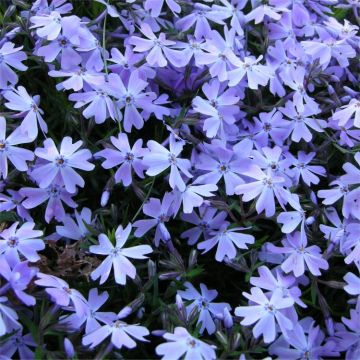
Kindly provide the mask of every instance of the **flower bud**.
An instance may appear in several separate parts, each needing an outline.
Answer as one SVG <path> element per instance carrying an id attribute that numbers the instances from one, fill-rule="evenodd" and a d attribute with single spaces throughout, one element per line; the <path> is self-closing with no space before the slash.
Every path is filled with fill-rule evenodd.
<path id="1" fill-rule="evenodd" d="M 315 221 L 315 218 L 312 216 L 311 216 L 307 218 L 305 222 L 307 226 L 308 225 L 312 225 Z"/>
<path id="2" fill-rule="evenodd" d="M 105 207 L 107 204 L 109 200 L 110 194 L 111 193 L 107 190 L 106 190 L 102 193 L 101 198 L 101 202 L 100 200 L 101 207 Z"/>
<path id="3" fill-rule="evenodd" d="M 64 338 L 64 349 L 66 354 L 68 358 L 73 358 L 75 355 L 75 351 L 73 345 L 69 339 L 68 338 Z"/>
<path id="4" fill-rule="evenodd" d="M 233 319 L 228 309 L 228 308 L 225 307 L 223 311 L 223 319 L 225 328 L 229 329 L 232 328 L 233 324 Z"/>

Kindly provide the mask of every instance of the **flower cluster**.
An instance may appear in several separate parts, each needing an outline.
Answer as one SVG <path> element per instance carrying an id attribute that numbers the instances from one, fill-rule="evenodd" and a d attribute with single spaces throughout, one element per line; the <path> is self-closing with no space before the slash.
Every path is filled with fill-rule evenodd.
<path id="1" fill-rule="evenodd" d="M 288 359 L 360 358 L 360 70 L 360 2 L 355 0 L 111 0 L 78 1 L 56 0 L 0 2 L 2 29 L 0 36 L 0 345 L 4 358 L 127 358 L 198 359 L 275 357 Z"/>

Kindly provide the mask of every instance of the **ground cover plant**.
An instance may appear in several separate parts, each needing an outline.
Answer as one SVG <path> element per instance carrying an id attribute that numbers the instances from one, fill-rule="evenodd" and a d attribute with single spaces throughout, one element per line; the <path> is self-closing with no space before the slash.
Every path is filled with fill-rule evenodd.
<path id="1" fill-rule="evenodd" d="M 0 10 L 0 359 L 190 359 L 360 359 L 360 36 L 359 0 L 152 0 L 2 0 Z"/>

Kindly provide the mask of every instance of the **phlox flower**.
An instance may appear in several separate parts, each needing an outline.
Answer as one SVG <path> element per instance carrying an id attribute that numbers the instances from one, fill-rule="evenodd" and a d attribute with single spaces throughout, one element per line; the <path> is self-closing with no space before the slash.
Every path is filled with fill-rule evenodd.
<path id="1" fill-rule="evenodd" d="M 215 346 L 212 346 L 190 335 L 186 329 L 182 327 L 177 327 L 174 329 L 174 333 L 165 333 L 163 336 L 168 342 L 161 344 L 156 347 L 156 351 L 157 355 L 162 356 L 161 360 L 173 360 L 182 358 L 184 356 L 185 359 L 199 359 L 216 360 Z"/>
<path id="2" fill-rule="evenodd" d="M 145 234 L 152 228 L 156 226 L 154 241 L 155 242 L 155 246 L 159 246 L 160 240 L 167 242 L 170 238 L 170 234 L 165 224 L 170 218 L 174 213 L 172 206 L 174 198 L 172 193 L 165 193 L 165 194 L 161 202 L 159 199 L 154 198 L 150 198 L 149 201 L 144 204 L 142 210 L 144 214 L 152 218 L 153 219 L 148 219 L 140 220 L 136 221 L 133 225 L 136 230 L 134 234 L 137 237 L 141 237 Z"/>
<path id="3" fill-rule="evenodd" d="M 100 277 L 100 284 L 102 284 L 108 279 L 112 266 L 114 269 L 115 282 L 122 285 L 126 285 L 126 277 L 128 276 L 133 279 L 136 277 L 136 268 L 127 258 L 140 259 L 146 259 L 146 255 L 152 252 L 152 248 L 148 245 L 140 245 L 132 247 L 124 248 L 124 246 L 130 234 L 132 227 L 129 223 L 124 229 L 120 224 L 115 233 L 116 242 L 115 247 L 105 234 L 100 234 L 98 238 L 99 242 L 99 245 L 92 245 L 89 249 L 91 253 L 102 255 L 107 255 L 106 259 L 91 273 L 91 277 L 94 281 Z"/>
<path id="4" fill-rule="evenodd" d="M 257 197 L 256 205 L 256 209 L 259 214 L 265 210 L 266 217 L 272 217 L 275 213 L 275 204 L 274 195 L 282 207 L 288 202 L 293 202 L 293 195 L 288 190 L 284 188 L 284 177 L 272 176 L 270 172 L 265 173 L 258 166 L 253 166 L 249 171 L 245 171 L 244 174 L 257 180 L 236 186 L 235 193 L 242 196 L 242 200 L 246 202 L 250 201 Z"/>
<path id="5" fill-rule="evenodd" d="M 181 191 L 176 188 L 172 192 L 174 197 L 174 201 L 173 206 L 174 214 L 176 215 L 182 203 L 184 213 L 192 213 L 194 208 L 201 206 L 204 202 L 204 197 L 211 197 L 216 195 L 211 193 L 219 188 L 216 185 L 212 184 L 198 185 L 200 184 L 190 184 L 186 186 L 185 191 Z"/>
<path id="6" fill-rule="evenodd" d="M 212 78 L 218 78 L 221 83 L 229 79 L 228 75 L 228 71 L 235 68 L 235 66 L 238 62 L 238 59 L 234 52 L 235 29 L 229 29 L 225 25 L 224 30 L 225 39 L 215 30 L 211 31 L 210 36 L 207 38 L 205 44 L 201 46 L 203 51 L 198 54 L 196 58 L 197 64 L 202 65 L 207 65 Z"/>
<path id="7" fill-rule="evenodd" d="M 72 198 L 75 194 L 72 194 L 66 191 L 65 187 L 61 181 L 54 180 L 52 184 L 45 188 L 36 188 L 24 187 L 19 190 L 20 195 L 26 199 L 22 203 L 25 209 L 31 209 L 36 207 L 46 201 L 48 201 L 45 212 L 45 219 L 48 224 L 52 218 L 54 218 L 59 221 L 63 220 L 65 216 L 65 211 L 62 202 L 72 208 L 76 208 L 77 205 Z"/>
<path id="8" fill-rule="evenodd" d="M 63 280 L 55 276 L 42 273 L 39 272 L 37 275 L 37 280 L 34 282 L 39 286 L 45 287 L 45 291 L 51 298 L 51 300 L 59 306 L 63 307 L 67 307 L 71 304 L 74 306 L 77 316 L 81 317 L 88 312 L 88 308 L 87 301 L 81 293 L 77 290 L 69 287 L 69 284 Z"/>
<path id="9" fill-rule="evenodd" d="M 323 128 L 327 127 L 326 126 L 326 121 L 319 119 L 314 118 L 311 116 L 318 114 L 319 110 L 309 105 L 309 106 L 302 107 L 296 102 L 289 101 L 284 105 L 286 106 L 278 109 L 288 118 L 291 119 L 291 123 L 287 125 L 289 125 L 291 136 L 291 140 L 298 143 L 302 138 L 307 142 L 311 141 L 313 136 L 310 129 L 314 130 L 317 132 L 324 132 Z"/>
<path id="10" fill-rule="evenodd" d="M 224 86 L 216 79 L 209 83 L 205 83 L 202 88 L 203 92 L 207 98 L 206 100 L 197 95 L 192 102 L 194 111 L 203 115 L 206 117 L 204 121 L 203 129 L 206 133 L 206 137 L 213 138 L 218 134 L 222 134 L 224 132 L 223 123 L 224 122 L 230 125 L 236 123 L 235 114 L 239 113 L 239 109 L 236 105 L 240 99 L 236 95 L 235 89 L 230 89 L 224 90 Z"/>
<path id="11" fill-rule="evenodd" d="M 292 160 L 293 167 L 291 168 L 290 173 L 294 180 L 297 185 L 299 183 L 300 177 L 309 187 L 312 184 L 318 184 L 320 180 L 315 174 L 322 176 L 326 176 L 326 171 L 324 167 L 315 165 L 309 165 L 309 164 L 315 156 L 315 151 L 307 154 L 303 151 L 299 151 L 297 158 L 296 158 L 289 153 L 288 158 Z"/>
<path id="12" fill-rule="evenodd" d="M 194 225 L 195 226 L 185 231 L 181 234 L 181 238 L 188 239 L 188 245 L 194 245 L 198 240 L 202 234 L 206 240 L 208 238 L 213 230 L 218 230 L 224 222 L 228 214 L 224 211 L 217 211 L 217 209 L 211 206 L 207 205 L 203 205 L 199 207 L 199 215 L 194 211 L 188 214 L 185 213 L 181 215 L 181 219 Z"/>
<path id="13" fill-rule="evenodd" d="M 15 358 L 14 355 L 17 351 L 19 358 L 24 359 L 31 359 L 35 358 L 35 352 L 29 348 L 35 348 L 37 345 L 30 333 L 25 335 L 22 334 L 22 330 L 19 330 L 13 334 L 0 343 L 1 351 L 2 355 L 8 359 Z"/>
<path id="14" fill-rule="evenodd" d="M 280 12 L 289 11 L 286 7 L 282 7 L 276 4 L 276 0 L 274 1 L 271 0 L 265 4 L 264 5 L 262 1 L 256 0 L 257 1 L 252 1 L 253 9 L 251 12 L 246 15 L 246 21 L 249 22 L 253 20 L 255 20 L 255 24 L 259 24 L 259 23 L 263 22 L 265 17 L 272 19 L 276 21 L 280 20 L 282 15 L 278 13 Z"/>
<path id="15" fill-rule="evenodd" d="M 300 299 L 301 293 L 302 295 L 300 288 L 296 284 L 296 278 L 292 275 L 286 275 L 278 268 L 271 271 L 268 267 L 264 266 L 260 266 L 257 270 L 259 274 L 259 277 L 251 276 L 250 281 L 251 285 L 258 287 L 262 289 L 267 290 L 272 293 L 279 289 L 282 291 L 284 297 L 289 297 L 293 299 L 295 303 L 304 308 L 308 306 Z"/>
<path id="16" fill-rule="evenodd" d="M 291 360 L 302 359 L 306 358 L 311 359 L 320 359 L 330 357 L 338 357 L 339 353 L 336 346 L 336 342 L 330 339 L 324 342 L 325 338 L 323 331 L 321 331 L 319 326 L 315 326 L 315 322 L 310 318 L 304 318 L 298 323 L 294 325 L 294 328 L 281 336 L 269 347 L 269 354 L 278 356 L 278 358 L 285 358 Z"/>
<path id="17" fill-rule="evenodd" d="M 85 238 L 89 231 L 86 226 L 90 226 L 93 221 L 91 218 L 91 209 L 84 207 L 79 214 L 79 212 L 76 209 L 73 217 L 69 215 L 65 216 L 62 221 L 64 225 L 60 226 L 60 225 L 56 226 L 56 232 L 61 236 L 69 239 L 76 240 L 80 240 Z"/>
<path id="18" fill-rule="evenodd" d="M 21 124 L 20 128 L 22 132 L 27 134 L 31 141 L 37 137 L 38 131 L 38 124 L 43 133 L 47 133 L 48 129 L 46 122 L 42 118 L 43 111 L 39 107 L 40 97 L 41 96 L 37 95 L 33 97 L 29 95 L 24 87 L 20 86 L 18 88 L 11 91 L 5 91 L 3 95 L 6 100 L 9 100 L 5 104 L 5 106 L 12 110 L 20 111 L 24 118 Z"/>
<path id="19" fill-rule="evenodd" d="M 3 335 L 11 332 L 14 330 L 19 329 L 23 326 L 16 320 L 18 320 L 18 316 L 16 312 L 10 304 L 6 305 L 4 304 L 8 302 L 8 298 L 4 296 L 0 296 L 0 336 L 4 336 Z"/>
<path id="20" fill-rule="evenodd" d="M 255 144 L 258 148 L 268 146 L 271 139 L 276 145 L 281 146 L 288 137 L 291 131 L 289 128 L 289 121 L 284 120 L 281 112 L 274 108 L 271 112 L 267 113 L 263 112 L 258 115 L 258 118 L 256 117 L 253 118 L 255 125 L 251 132 L 252 132 L 252 137 Z"/>
<path id="21" fill-rule="evenodd" d="M 124 186 L 129 186 L 132 182 L 132 169 L 141 178 L 145 178 L 143 173 L 146 168 L 146 166 L 142 160 L 142 157 L 147 153 L 147 149 L 142 148 L 143 143 L 142 139 L 138 139 L 131 148 L 129 144 L 128 137 L 125 133 L 119 133 L 117 137 L 111 136 L 110 140 L 115 149 L 109 147 L 94 154 L 95 157 L 102 157 L 106 159 L 102 164 L 102 168 L 109 169 L 119 165 L 121 166 L 116 171 L 114 177 L 116 183 L 122 182 Z"/>
<path id="22" fill-rule="evenodd" d="M 175 14 L 179 13 L 181 12 L 181 8 L 179 4 L 178 5 L 176 0 L 147 0 L 146 0 L 144 4 L 144 9 L 148 11 L 150 11 L 151 16 L 155 18 L 159 16 L 163 7 L 165 1 L 165 2 L 171 11 Z"/>
<path id="23" fill-rule="evenodd" d="M 294 300 L 289 297 L 284 297 L 280 289 L 274 291 L 271 295 L 271 297 L 266 296 L 261 289 L 257 287 L 253 287 L 250 294 L 248 293 L 242 293 L 253 305 L 236 307 L 235 312 L 236 316 L 244 317 L 240 324 L 247 326 L 256 323 L 253 329 L 253 334 L 256 339 L 262 334 L 265 343 L 271 343 L 275 338 L 277 333 L 276 326 L 276 322 L 279 326 L 280 330 L 284 333 L 293 329 L 294 323 L 284 315 L 283 310 L 293 306 Z"/>
<path id="24" fill-rule="evenodd" d="M 210 251 L 213 247 L 217 246 L 215 258 L 218 262 L 224 261 L 225 257 L 229 259 L 234 259 L 237 254 L 237 248 L 242 249 L 248 249 L 247 244 L 254 244 L 255 239 L 252 235 L 244 234 L 237 232 L 240 230 L 244 230 L 244 228 L 239 227 L 228 229 L 229 222 L 225 222 L 219 230 L 210 233 L 210 238 L 198 243 L 197 248 L 204 251 L 203 253 Z"/>
<path id="25" fill-rule="evenodd" d="M 173 188 L 177 187 L 180 191 L 184 191 L 186 187 L 185 183 L 180 174 L 180 170 L 187 178 L 192 178 L 192 174 L 189 172 L 191 165 L 190 161 L 187 159 L 178 158 L 178 157 L 183 149 L 184 143 L 183 141 L 176 141 L 174 136 L 170 135 L 170 150 L 166 149 L 165 147 L 153 140 L 148 141 L 147 146 L 150 151 L 149 153 L 144 155 L 143 160 L 144 164 L 148 167 L 146 174 L 150 176 L 154 176 L 159 174 L 170 167 L 169 185 Z"/>
<path id="26" fill-rule="evenodd" d="M 32 151 L 15 146 L 17 145 L 30 142 L 33 140 L 27 136 L 22 132 L 20 127 L 16 128 L 10 135 L 6 137 L 6 122 L 4 118 L 0 116 L 0 178 L 6 179 L 8 174 L 8 159 L 14 165 L 16 169 L 20 171 L 24 171 L 28 170 L 28 166 L 26 161 L 30 161 L 34 159 L 34 155 Z"/>
<path id="27" fill-rule="evenodd" d="M 91 119 L 93 116 L 96 124 L 103 124 L 108 117 L 114 120 L 121 120 L 121 113 L 115 109 L 114 100 L 110 96 L 111 91 L 108 89 L 107 84 L 104 84 L 100 86 L 92 86 L 96 89 L 90 91 L 75 93 L 69 95 L 69 101 L 76 101 L 74 108 L 79 108 L 87 105 L 87 106 L 82 113 L 86 119 Z"/>
<path id="28" fill-rule="evenodd" d="M 24 292 L 31 281 L 37 273 L 38 269 L 34 267 L 29 267 L 27 261 L 20 262 L 16 264 L 12 269 L 5 258 L 6 255 L 0 255 L 0 274 L 8 281 L 7 286 L 12 289 L 18 299 L 28 306 L 33 306 L 36 302 L 35 297 L 34 297 Z"/>
<path id="29" fill-rule="evenodd" d="M 20 255 L 21 255 L 31 262 L 37 262 L 41 257 L 36 252 L 43 250 L 45 247 L 44 241 L 40 238 L 43 234 L 43 232 L 39 230 L 34 230 L 35 224 L 31 222 L 26 222 L 18 229 L 19 222 L 15 222 L 9 227 L 0 233 L 0 254 L 5 254 L 7 261 L 11 267 L 15 267 L 16 264 L 20 263 Z"/>
<path id="30" fill-rule="evenodd" d="M 274 76 L 273 71 L 269 66 L 259 64 L 263 57 L 262 55 L 257 58 L 251 57 L 246 57 L 242 60 L 238 59 L 235 69 L 228 72 L 229 84 L 230 87 L 236 86 L 246 75 L 247 81 L 247 86 L 251 89 L 257 90 L 259 85 L 266 86 L 269 80 Z"/>
<path id="31" fill-rule="evenodd" d="M 25 52 L 21 51 L 23 47 L 17 47 L 11 42 L 5 42 L 0 49 L 0 89 L 3 89 L 7 87 L 8 83 L 15 85 L 18 81 L 18 77 L 12 68 L 22 71 L 24 71 L 28 68 L 21 62 L 27 59 Z"/>
<path id="32" fill-rule="evenodd" d="M 32 29 L 36 28 L 36 32 L 39 37 L 45 38 L 48 40 L 53 40 L 57 38 L 61 31 L 62 27 L 62 19 L 60 14 L 56 11 L 50 11 L 52 12 L 49 14 L 37 15 L 30 17 L 30 21 L 33 25 L 29 28 Z"/>
<path id="33" fill-rule="evenodd" d="M 31 176 L 35 179 L 41 188 L 47 188 L 54 180 L 59 175 L 64 183 L 66 190 L 70 193 L 75 193 L 77 186 L 83 187 L 85 183 L 83 179 L 73 168 L 89 171 L 93 170 L 95 166 L 87 161 L 92 157 L 91 152 L 87 149 L 78 150 L 81 146 L 83 142 L 80 140 L 74 143 L 70 137 L 64 137 L 62 140 L 59 151 L 51 138 L 45 139 L 43 148 L 37 148 L 35 151 L 36 156 L 47 161 L 47 163 L 39 165 L 31 172 Z"/>
<path id="34" fill-rule="evenodd" d="M 32 218 L 27 210 L 23 205 L 22 202 L 24 198 L 25 197 L 21 195 L 19 191 L 9 190 L 6 192 L 10 195 L 8 196 L 4 194 L 0 194 L 0 212 L 5 211 L 10 211 L 16 209 L 17 214 L 24 220 L 31 222 L 33 222 L 33 218 Z"/>
<path id="35" fill-rule="evenodd" d="M 201 324 L 199 331 L 202 334 L 206 330 L 209 334 L 213 334 L 216 330 L 216 326 L 213 319 L 222 316 L 223 312 L 225 308 L 231 310 L 230 304 L 224 303 L 214 303 L 213 300 L 217 297 L 218 293 L 216 290 L 211 290 L 207 288 L 205 284 L 200 284 L 200 292 L 198 292 L 192 284 L 188 282 L 185 282 L 184 285 L 186 289 L 184 290 L 179 290 L 178 293 L 181 297 L 183 299 L 191 301 L 186 307 L 186 310 L 188 317 L 196 307 L 199 314 L 197 325 Z"/>
<path id="36" fill-rule="evenodd" d="M 124 308 L 113 320 L 91 332 L 87 334 L 83 337 L 82 344 L 91 348 L 93 348 L 103 342 L 107 337 L 111 335 L 111 342 L 116 348 L 120 349 L 124 347 L 131 349 L 136 348 L 136 343 L 134 339 L 145 342 L 148 341 L 143 337 L 149 335 L 149 332 L 147 328 L 143 326 L 135 325 L 128 324 L 121 319 L 125 318 L 128 314 L 132 310 L 128 308 Z"/>
<path id="37" fill-rule="evenodd" d="M 98 289 L 94 288 L 89 291 L 88 299 L 87 303 L 88 307 L 87 311 L 80 317 L 75 313 L 60 320 L 60 323 L 62 323 L 71 329 L 79 329 L 85 322 L 85 333 L 88 334 L 94 331 L 102 326 L 101 323 L 107 323 L 115 319 L 115 314 L 111 312 L 105 312 L 97 311 L 101 308 L 108 299 L 109 295 L 107 291 L 100 293 L 99 294 Z"/>
<path id="38" fill-rule="evenodd" d="M 147 23 L 142 23 L 140 30 L 141 32 L 147 39 L 142 38 L 137 36 L 133 36 L 129 39 L 129 43 L 135 46 L 133 51 L 138 52 L 149 52 L 146 57 L 146 60 L 149 65 L 155 67 L 164 67 L 167 65 L 168 51 L 168 46 L 176 44 L 174 41 L 166 40 L 165 33 L 160 33 L 158 38 L 154 33 L 151 28 Z"/>
<path id="39" fill-rule="evenodd" d="M 341 127 L 344 126 L 349 123 L 352 118 L 353 118 L 353 122 L 355 127 L 360 128 L 360 100 L 355 98 L 352 98 L 349 102 L 348 104 L 344 105 L 333 114 L 332 119 L 333 119 L 339 123 L 337 124 Z"/>
<path id="40" fill-rule="evenodd" d="M 195 38 L 199 40 L 203 37 L 207 38 L 211 32 L 211 28 L 208 21 L 209 20 L 218 24 L 224 25 L 224 20 L 227 16 L 225 12 L 212 8 L 207 5 L 199 3 L 195 3 L 193 11 L 189 14 L 179 19 L 176 23 L 176 28 L 184 32 L 190 29 L 195 24 L 194 34 Z"/>
<path id="41" fill-rule="evenodd" d="M 49 76 L 54 77 L 69 78 L 56 85 L 56 90 L 64 90 L 62 89 L 70 90 L 79 91 L 87 85 L 91 87 L 102 86 L 105 80 L 104 75 L 93 70 L 85 69 L 81 67 L 77 66 L 67 70 L 53 70 L 49 71 Z"/>
<path id="42" fill-rule="evenodd" d="M 328 262 L 322 257 L 320 248 L 315 245 L 307 246 L 307 240 L 306 236 L 301 236 L 301 232 L 296 232 L 292 235 L 287 235 L 287 238 L 282 241 L 283 247 L 277 247 L 272 244 L 268 244 L 268 250 L 273 253 L 288 254 L 286 258 L 281 265 L 282 270 L 286 273 L 292 272 L 297 278 L 305 273 L 305 266 L 313 275 L 317 276 L 321 275 L 320 269 L 325 270 L 329 268 Z"/>

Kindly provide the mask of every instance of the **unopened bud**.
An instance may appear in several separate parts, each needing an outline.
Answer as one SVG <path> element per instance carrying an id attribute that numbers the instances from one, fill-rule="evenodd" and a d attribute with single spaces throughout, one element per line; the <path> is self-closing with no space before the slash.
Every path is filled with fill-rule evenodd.
<path id="1" fill-rule="evenodd" d="M 329 336 L 334 336 L 334 323 L 331 317 L 327 317 L 329 318 L 325 319 L 325 323 Z"/>
<path id="2" fill-rule="evenodd" d="M 68 338 L 64 338 L 64 349 L 66 354 L 68 358 L 73 358 L 75 355 L 75 351 L 73 345 L 69 339 Z"/>
<path id="3" fill-rule="evenodd" d="M 228 309 L 228 308 L 225 307 L 223 311 L 223 320 L 225 328 L 229 329 L 232 328 L 233 324 L 233 319 Z"/>
<path id="4" fill-rule="evenodd" d="M 101 207 L 105 207 L 108 203 L 110 195 L 110 192 L 107 190 L 106 190 L 102 193 L 101 198 L 101 202 L 100 200 Z"/>
<path id="5" fill-rule="evenodd" d="M 155 262 L 150 259 L 149 258 L 148 265 L 148 276 L 150 279 L 154 277 L 156 274 L 156 266 Z"/>
<path id="6" fill-rule="evenodd" d="M 184 304 L 180 295 L 178 293 L 176 296 L 176 304 L 177 308 L 180 312 L 183 311 L 184 307 Z"/>
<path id="7" fill-rule="evenodd" d="M 307 218 L 305 222 L 307 226 L 308 225 L 312 225 L 315 221 L 315 217 L 311 216 Z"/>
<path id="8" fill-rule="evenodd" d="M 5 19 L 11 17 L 11 15 L 15 12 L 16 8 L 14 5 L 10 5 L 6 10 L 4 14 L 3 19 Z"/>
<path id="9" fill-rule="evenodd" d="M 228 344 L 228 340 L 226 336 L 226 335 L 219 331 L 218 330 L 215 334 L 216 337 L 223 346 L 226 347 Z"/>
<path id="10" fill-rule="evenodd" d="M 190 252 L 188 263 L 190 268 L 194 267 L 197 263 L 197 255 L 198 253 L 196 249 L 192 249 Z"/>

